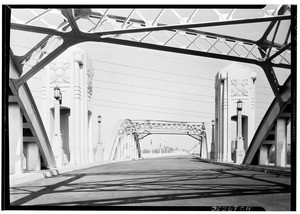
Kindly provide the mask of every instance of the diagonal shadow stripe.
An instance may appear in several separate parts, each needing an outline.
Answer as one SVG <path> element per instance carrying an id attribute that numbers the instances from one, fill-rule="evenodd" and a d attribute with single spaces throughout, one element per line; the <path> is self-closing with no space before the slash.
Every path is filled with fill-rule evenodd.
<path id="1" fill-rule="evenodd" d="M 21 205 L 26 203 L 36 198 L 37 198 L 43 194 L 45 194 L 51 192 L 57 188 L 62 187 L 60 186 L 65 185 L 69 183 L 79 179 L 83 177 L 83 175 L 75 175 L 74 177 L 57 183 L 53 185 L 48 186 L 36 192 L 34 192 L 25 197 L 22 198 L 11 203 L 12 206 L 17 205 Z"/>

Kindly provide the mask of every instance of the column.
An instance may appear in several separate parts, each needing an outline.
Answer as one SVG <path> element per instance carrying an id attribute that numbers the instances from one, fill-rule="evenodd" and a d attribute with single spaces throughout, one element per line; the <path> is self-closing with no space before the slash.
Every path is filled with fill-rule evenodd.
<path id="1" fill-rule="evenodd" d="M 279 118 L 277 121 L 275 131 L 275 164 L 276 166 L 285 167 L 287 162 L 287 139 L 287 127 L 286 120 L 283 118 Z"/>
<path id="2" fill-rule="evenodd" d="M 103 160 L 102 153 L 102 149 L 101 134 L 101 121 L 102 119 L 100 115 L 97 117 L 98 127 L 98 140 L 97 151 L 97 155 L 101 156 L 99 158 L 98 156 L 96 160 L 101 160 L 99 161 Z"/>
<path id="3" fill-rule="evenodd" d="M 9 103 L 8 109 L 9 117 L 9 156 L 10 174 L 18 174 L 23 173 L 23 119 L 20 107 L 17 103 Z"/>
<path id="4" fill-rule="evenodd" d="M 223 107 L 222 105 L 223 111 L 223 138 L 222 143 L 223 141 L 222 148 L 222 161 L 224 162 L 228 162 L 228 144 L 229 146 L 228 133 L 229 128 L 228 125 L 228 81 L 227 77 L 224 79 L 223 98 Z M 225 76 L 225 74 L 227 75 L 227 73 L 224 73 Z"/>
<path id="5" fill-rule="evenodd" d="M 216 121 L 212 120 L 212 141 L 211 146 L 210 159 L 213 160 L 215 159 L 215 139 L 214 132 L 215 126 L 215 122 Z"/>
<path id="6" fill-rule="evenodd" d="M 80 132 L 81 132 L 80 145 L 81 150 L 80 151 L 81 160 L 81 164 L 85 164 L 86 162 L 86 118 L 87 114 L 85 106 L 85 92 L 86 88 L 84 82 L 85 84 L 85 79 L 84 64 L 82 64 L 81 67 L 79 75 L 80 80 L 81 92 L 81 96 L 80 109 L 81 115 Z M 82 61 L 83 63 L 83 60 Z"/>
<path id="7" fill-rule="evenodd" d="M 269 163 L 269 149 L 267 145 L 262 144 L 259 150 L 259 165 L 268 165 Z"/>
<path id="8" fill-rule="evenodd" d="M 74 130 L 75 128 L 74 136 L 75 134 L 74 141 L 74 153 L 76 153 L 72 156 L 75 158 L 75 162 L 76 164 L 80 164 L 81 162 L 81 147 L 80 149 L 81 133 L 80 129 L 81 119 L 80 105 L 81 95 L 80 78 L 79 73 L 81 72 L 80 70 L 80 66 L 79 61 L 75 61 L 74 65 L 75 69 L 75 73 L 74 96 L 74 110 L 73 114 L 74 122 Z"/>
<path id="9" fill-rule="evenodd" d="M 59 100 L 55 100 L 55 104 L 54 115 L 55 113 L 54 122 L 54 134 L 53 141 L 54 141 L 52 145 L 53 147 L 53 151 L 55 158 L 55 162 L 56 160 L 57 167 L 59 167 L 63 166 L 63 155 L 62 142 L 60 128 L 60 102 Z"/>
<path id="10" fill-rule="evenodd" d="M 37 145 L 35 142 L 27 142 L 29 143 L 25 143 L 25 147 L 24 148 L 26 151 L 26 170 L 32 171 L 36 171 L 41 170 L 41 163 L 38 146 Z"/>
<path id="11" fill-rule="evenodd" d="M 224 119 L 223 110 L 223 86 L 224 80 L 220 79 L 220 83 L 219 88 L 220 86 L 219 99 L 219 130 L 218 147 L 218 158 L 217 160 L 221 162 L 222 161 L 223 161 L 223 128 L 223 117 Z"/>
<path id="12" fill-rule="evenodd" d="M 240 99 L 237 103 L 237 136 L 236 140 L 237 146 L 235 152 L 235 163 L 240 164 L 242 164 L 243 161 L 245 156 L 244 143 L 242 135 L 242 102 Z"/>
<path id="13" fill-rule="evenodd" d="M 204 133 L 203 137 L 202 135 L 202 140 L 200 141 L 202 141 L 201 145 L 202 147 L 201 151 L 202 151 L 201 157 L 203 158 L 207 158 L 207 152 L 208 154 L 207 149 L 207 144 L 206 133 Z"/>

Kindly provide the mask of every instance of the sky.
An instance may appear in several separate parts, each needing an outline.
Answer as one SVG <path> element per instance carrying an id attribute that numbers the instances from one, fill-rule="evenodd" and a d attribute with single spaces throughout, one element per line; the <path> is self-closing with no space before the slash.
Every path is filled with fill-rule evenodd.
<path id="1" fill-rule="evenodd" d="M 108 156 L 115 133 L 118 128 L 117 124 L 124 119 L 141 120 L 147 119 L 152 120 L 161 120 L 203 122 L 207 123 L 208 142 L 211 142 L 211 122 L 214 118 L 214 93 L 214 80 L 218 71 L 232 63 L 230 61 L 151 50 L 110 44 L 86 42 L 75 46 L 87 52 L 93 63 L 94 74 L 93 85 L 93 106 L 94 124 L 96 124 L 96 115 L 102 115 L 102 141 L 106 148 L 106 155 Z M 248 64 L 242 64 L 252 69 L 257 73 L 256 88 L 256 108 L 255 127 L 257 127 L 274 97 L 263 71 L 260 67 Z M 149 135 L 141 143 L 142 148 L 149 148 L 151 139 L 155 148 L 161 143 L 171 146 L 188 149 L 193 147 L 197 142 L 189 136 Z M 11 32 L 11 45 L 16 55 L 24 53 L 42 38 L 38 35 L 30 36 L 22 36 L 16 31 Z M 229 34 L 252 38 L 258 37 L 265 25 L 259 27 L 255 25 L 251 29 L 242 27 L 238 30 L 229 28 L 216 28 L 215 32 L 221 31 Z M 43 73 L 40 72 L 27 81 L 39 108 L 42 112 L 42 83 Z M 289 73 L 284 70 L 276 70 L 279 82 L 283 83 Z M 95 127 L 94 136 L 98 135 Z M 177 41 L 180 42 L 180 36 Z"/>

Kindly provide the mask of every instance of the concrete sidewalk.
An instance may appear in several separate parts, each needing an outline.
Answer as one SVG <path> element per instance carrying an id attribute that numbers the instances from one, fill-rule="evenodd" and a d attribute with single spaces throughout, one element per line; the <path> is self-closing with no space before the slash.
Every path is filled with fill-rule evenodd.
<path id="1" fill-rule="evenodd" d="M 48 178 L 62 174 L 75 171 L 78 170 L 99 166 L 107 164 L 121 162 L 119 161 L 112 161 L 107 160 L 99 162 L 83 165 L 67 165 L 63 167 L 59 168 L 40 170 L 42 171 L 32 171 L 20 174 L 18 174 L 10 175 L 10 185 L 11 187 L 28 182 L 30 182 L 41 179 L 46 178 Z M 122 162 L 127 161 L 132 161 L 130 160 L 121 160 Z"/>
<path id="2" fill-rule="evenodd" d="M 249 170 L 262 172 L 275 174 L 278 175 L 291 176 L 291 172 L 290 167 L 282 167 L 270 166 L 264 165 L 266 166 L 260 165 L 247 165 L 243 164 L 239 165 L 234 163 L 225 163 L 212 160 L 205 159 L 195 155 L 192 155 L 196 158 L 204 162 L 215 164 L 232 167 L 239 169 L 245 170 Z"/>
<path id="3" fill-rule="evenodd" d="M 132 161 L 130 160 L 121 160 L 115 161 L 105 160 L 100 162 L 83 165 L 67 165 L 63 167 L 59 168 L 49 169 L 38 171 L 30 171 L 20 174 L 18 174 L 10 175 L 10 186 L 15 186 L 20 184 L 37 180 L 51 177 L 65 173 L 88 168 L 102 165 L 107 164 L 121 162 L 128 161 Z M 170 156 L 175 154 L 155 154 L 151 155 L 149 154 L 145 154 L 141 159 L 154 158 L 156 158 L 167 155 Z M 180 153 L 176 154 L 179 155 L 183 155 Z"/>

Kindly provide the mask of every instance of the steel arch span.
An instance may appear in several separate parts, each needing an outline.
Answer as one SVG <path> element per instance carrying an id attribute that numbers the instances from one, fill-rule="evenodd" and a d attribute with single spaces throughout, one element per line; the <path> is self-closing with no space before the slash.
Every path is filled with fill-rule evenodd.
<path id="1" fill-rule="evenodd" d="M 117 133 L 115 137 L 112 149 L 110 155 L 109 160 L 115 160 L 134 159 L 141 158 L 141 151 L 140 140 L 152 134 L 164 134 L 183 135 L 187 135 L 199 141 L 200 145 L 200 156 L 203 158 L 208 158 L 207 140 L 206 135 L 205 126 L 204 122 L 191 122 L 175 121 L 153 120 L 135 120 L 125 119 L 121 124 Z"/>

